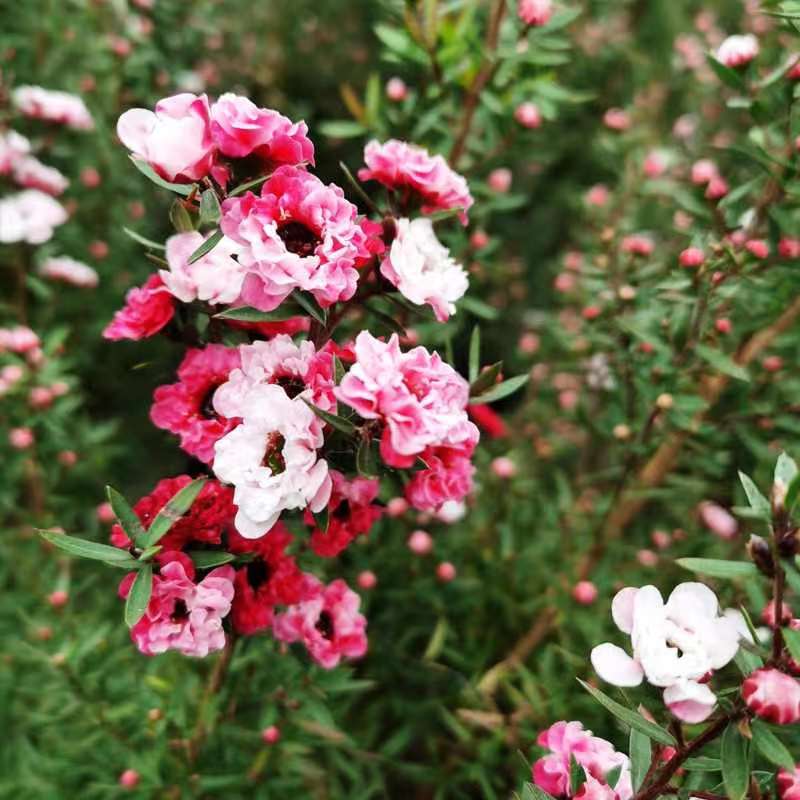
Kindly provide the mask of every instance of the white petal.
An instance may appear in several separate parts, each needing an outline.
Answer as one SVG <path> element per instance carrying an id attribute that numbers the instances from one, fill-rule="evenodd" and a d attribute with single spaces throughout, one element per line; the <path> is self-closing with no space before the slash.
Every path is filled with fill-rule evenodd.
<path id="1" fill-rule="evenodd" d="M 626 587 L 617 593 L 612 602 L 612 616 L 617 627 L 625 633 L 630 634 L 633 627 L 633 611 L 635 598 L 639 590 L 634 587 Z"/>
<path id="2" fill-rule="evenodd" d="M 719 608 L 717 597 L 710 588 L 699 582 L 688 582 L 679 585 L 670 594 L 667 604 L 667 614 L 674 620 L 684 626 L 691 628 L 691 622 L 699 616 L 710 618 L 716 617 Z"/>
<path id="3" fill-rule="evenodd" d="M 610 643 L 604 643 L 593 648 L 591 655 L 591 661 L 597 674 L 605 681 L 617 686 L 630 687 L 639 685 L 643 678 L 643 672 L 641 666 L 623 650 L 619 647 Z"/>

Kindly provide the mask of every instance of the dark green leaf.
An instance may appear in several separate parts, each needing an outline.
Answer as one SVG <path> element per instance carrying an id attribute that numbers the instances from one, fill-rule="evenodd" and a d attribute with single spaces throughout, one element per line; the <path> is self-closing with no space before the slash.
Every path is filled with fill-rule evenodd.
<path id="1" fill-rule="evenodd" d="M 631 762 L 631 776 L 634 793 L 639 790 L 650 767 L 652 759 L 652 746 L 649 737 L 644 734 L 640 731 L 632 728 L 630 732 L 629 743 L 629 754 Z"/>
<path id="2" fill-rule="evenodd" d="M 790 771 L 794 771 L 795 764 L 794 759 L 788 749 L 765 723 L 758 719 L 753 719 L 751 723 L 751 729 L 753 736 L 753 745 L 772 764 Z"/>
<path id="3" fill-rule="evenodd" d="M 290 304 L 282 304 L 282 306 L 272 311 L 263 311 L 250 307 L 244 306 L 225 310 L 214 315 L 215 318 L 257 323 L 260 322 L 272 322 L 283 321 L 296 317 L 299 311 Z"/>
<path id="4" fill-rule="evenodd" d="M 206 478 L 197 478 L 182 488 L 163 506 L 154 519 L 147 532 L 144 542 L 146 547 L 153 547 L 167 534 L 173 525 L 188 511 L 203 488 L 207 480 Z"/>
<path id="5" fill-rule="evenodd" d="M 687 759 L 684 763 L 684 768 L 689 771 L 702 772 L 716 772 L 721 771 L 721 762 L 719 759 L 705 756 L 698 756 L 698 757 Z"/>
<path id="6" fill-rule="evenodd" d="M 570 772 L 569 795 L 574 796 L 579 793 L 580 788 L 586 782 L 586 773 L 573 754 L 570 754 Z"/>
<path id="7" fill-rule="evenodd" d="M 745 474 L 740 471 L 738 475 L 751 508 L 763 519 L 770 520 L 772 514 L 770 502 L 763 496 L 753 481 Z"/>
<path id="8" fill-rule="evenodd" d="M 475 316 L 488 320 L 496 320 L 499 316 L 499 312 L 493 307 L 471 296 L 464 296 L 458 302 L 459 306 L 468 311 Z"/>
<path id="9" fill-rule="evenodd" d="M 717 371 L 739 380 L 746 382 L 750 382 L 750 377 L 746 369 L 739 365 L 728 356 L 719 350 L 702 344 L 696 344 L 695 349 L 696 353 L 713 367 Z"/>
<path id="10" fill-rule="evenodd" d="M 71 536 L 58 532 L 43 530 L 38 530 L 39 535 L 44 539 L 60 549 L 74 556 L 107 562 L 127 562 L 132 561 L 129 551 L 114 547 Z"/>
<path id="11" fill-rule="evenodd" d="M 751 578 L 758 576 L 758 571 L 755 565 L 750 562 L 730 561 L 719 559 L 687 558 L 676 559 L 676 564 L 692 572 L 712 577 L 732 579 L 739 578 Z"/>
<path id="12" fill-rule="evenodd" d="M 723 781 L 726 792 L 730 800 L 743 800 L 749 785 L 749 762 L 747 744 L 737 727 L 736 723 L 731 723 L 723 733 L 721 745 L 721 761 Z"/>
<path id="13" fill-rule="evenodd" d="M 708 63 L 721 81 L 730 88 L 739 92 L 746 93 L 746 85 L 740 74 L 735 70 L 721 63 L 712 54 L 707 54 L 706 58 Z"/>
<path id="14" fill-rule="evenodd" d="M 471 382 L 470 389 L 470 395 L 481 395 L 497 384 L 497 378 L 501 373 L 503 362 L 499 361 L 480 371 L 476 379 Z"/>
<path id="15" fill-rule="evenodd" d="M 611 788 L 615 788 L 618 782 L 622 772 L 622 765 L 620 764 L 613 768 L 606 774 L 605 779 L 606 784 Z"/>
<path id="16" fill-rule="evenodd" d="M 326 313 L 318 305 L 312 297 L 296 289 L 291 296 L 294 301 L 300 306 L 313 318 L 324 326 L 326 319 Z"/>
<path id="17" fill-rule="evenodd" d="M 124 618 L 128 627 L 133 627 L 142 617 L 146 611 L 149 603 L 152 591 L 153 569 L 151 564 L 146 563 L 137 574 L 130 588 L 125 607 Z"/>
<path id="18" fill-rule="evenodd" d="M 252 180 L 246 182 L 238 186 L 228 193 L 228 197 L 232 197 L 240 195 L 259 186 L 265 182 L 271 177 L 272 173 L 258 177 Z"/>
<path id="19" fill-rule="evenodd" d="M 546 792 L 534 784 L 530 783 L 526 783 L 523 792 L 523 800 L 554 800 L 554 798 Z"/>
<path id="20" fill-rule="evenodd" d="M 168 182 L 159 176 L 149 165 L 142 161 L 131 156 L 131 160 L 138 170 L 156 185 L 181 195 L 188 196 L 196 189 L 195 184 L 177 184 Z"/>
<path id="21" fill-rule="evenodd" d="M 495 386 L 484 393 L 470 398 L 470 404 L 487 404 L 495 402 L 512 394 L 524 386 L 529 381 L 529 375 L 525 374 L 511 378 Z"/>
<path id="22" fill-rule="evenodd" d="M 217 230 L 208 237 L 190 256 L 187 263 L 192 264 L 198 260 L 214 249 L 214 247 L 225 237 L 221 230 Z"/>
<path id="23" fill-rule="evenodd" d="M 782 633 L 784 642 L 789 653 L 793 660 L 800 664 L 800 631 L 789 628 L 783 628 Z"/>
<path id="24" fill-rule="evenodd" d="M 197 569 L 208 569 L 231 562 L 236 558 L 236 555 L 222 551 L 205 550 L 195 551 L 188 550 L 186 554 L 191 558 L 194 564 Z"/>
<path id="25" fill-rule="evenodd" d="M 356 431 L 356 426 L 348 420 L 335 414 L 323 410 L 313 404 L 304 398 L 302 398 L 305 403 L 314 413 L 318 417 L 335 429 L 348 435 L 353 435 Z"/>
<path id="26" fill-rule="evenodd" d="M 200 221 L 201 225 L 217 224 L 221 216 L 221 207 L 216 192 L 212 189 L 207 189 L 202 193 L 200 201 Z"/>
<path id="27" fill-rule="evenodd" d="M 378 473 L 376 459 L 374 454 L 372 441 L 368 439 L 362 439 L 356 454 L 356 467 L 359 474 L 366 477 L 372 478 L 376 477 Z"/>
<path id="28" fill-rule="evenodd" d="M 194 225 L 191 216 L 180 200 L 176 199 L 173 203 L 170 209 L 170 220 L 175 230 L 180 233 L 190 232 L 194 231 Z"/>
<path id="29" fill-rule="evenodd" d="M 664 745 L 675 746 L 675 741 L 670 733 L 656 724 L 646 719 L 637 712 L 630 709 L 613 700 L 601 691 L 578 679 L 580 684 L 605 708 L 629 727 L 638 730 L 652 740 Z"/>
<path id="30" fill-rule="evenodd" d="M 132 542 L 139 546 L 144 546 L 146 532 L 139 519 L 124 496 L 110 486 L 106 486 L 106 491 L 107 497 L 118 522 L 126 535 Z"/>
<path id="31" fill-rule="evenodd" d="M 476 325 L 473 329 L 470 340 L 469 353 L 469 379 L 470 383 L 474 382 L 478 376 L 480 367 L 480 352 L 481 346 L 480 327 Z"/>
<path id="32" fill-rule="evenodd" d="M 318 512 L 313 512 L 313 515 L 316 527 L 324 534 L 328 531 L 330 520 L 330 513 L 328 507 L 327 507 Z"/>

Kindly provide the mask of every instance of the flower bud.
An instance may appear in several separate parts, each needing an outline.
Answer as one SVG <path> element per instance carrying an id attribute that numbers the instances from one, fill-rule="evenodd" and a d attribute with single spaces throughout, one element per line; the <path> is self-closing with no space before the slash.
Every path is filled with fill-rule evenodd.
<path id="1" fill-rule="evenodd" d="M 33 445 L 35 438 L 32 430 L 27 427 L 18 427 L 10 429 L 8 436 L 8 441 L 13 448 L 19 450 L 24 450 L 29 448 Z"/>
<path id="2" fill-rule="evenodd" d="M 386 82 L 385 91 L 387 98 L 393 102 L 401 102 L 407 97 L 408 91 L 406 84 L 400 77 L 392 77 Z"/>
<path id="3" fill-rule="evenodd" d="M 456 577 L 457 571 L 454 565 L 449 562 L 441 562 L 436 569 L 436 574 L 439 581 L 445 583 L 453 581 Z"/>
<path id="4" fill-rule="evenodd" d="M 62 590 L 58 590 L 51 592 L 48 596 L 48 603 L 54 608 L 59 609 L 64 607 L 69 602 L 69 596 L 67 592 Z"/>
<path id="5" fill-rule="evenodd" d="M 374 572 L 366 570 L 359 573 L 357 580 L 359 587 L 365 590 L 372 590 L 377 584 L 377 578 Z"/>
<path id="6" fill-rule="evenodd" d="M 747 546 L 748 555 L 762 573 L 771 579 L 774 575 L 774 562 L 772 553 L 768 544 L 762 537 L 754 534 L 750 536 Z"/>
<path id="7" fill-rule="evenodd" d="M 777 793 L 779 800 L 800 800 L 800 764 L 798 764 L 792 772 L 782 768 L 778 771 L 777 778 Z"/>
<path id="8" fill-rule="evenodd" d="M 407 543 L 410 550 L 417 555 L 426 555 L 430 553 L 433 548 L 433 540 L 429 533 L 423 530 L 415 530 L 409 537 Z"/>
<path id="9" fill-rule="evenodd" d="M 387 504 L 387 513 L 390 517 L 395 518 L 402 516 L 408 511 L 409 507 L 408 501 L 401 497 L 390 498 Z"/>
<path id="10" fill-rule="evenodd" d="M 134 789 L 139 784 L 140 776 L 136 770 L 130 769 L 126 769 L 119 777 L 118 781 L 120 786 L 126 789 Z"/>
<path id="11" fill-rule="evenodd" d="M 572 590 L 572 598 L 578 603 L 586 606 L 591 605 L 596 601 L 598 594 L 598 590 L 594 583 L 585 580 L 577 583 Z"/>
<path id="12" fill-rule="evenodd" d="M 680 253 L 679 262 L 682 267 L 689 268 L 695 268 L 701 266 L 704 262 L 705 256 L 702 250 L 696 247 L 690 247 L 685 249 Z"/>
<path id="13" fill-rule="evenodd" d="M 517 470 L 516 465 L 512 459 L 506 456 L 502 456 L 494 459 L 491 463 L 491 471 L 498 477 L 506 479 L 513 477 L 516 473 Z"/>
<path id="14" fill-rule="evenodd" d="M 718 537 L 722 539 L 729 540 L 733 538 L 738 531 L 738 523 L 734 517 L 725 509 L 721 506 L 711 501 L 703 501 L 698 508 L 698 513 L 702 524 Z"/>
<path id="15" fill-rule="evenodd" d="M 514 116 L 517 122 L 525 128 L 534 129 L 539 128 L 542 123 L 542 118 L 541 113 L 537 105 L 531 102 L 526 102 L 521 104 L 515 109 Z"/>
<path id="16" fill-rule="evenodd" d="M 775 724 L 782 725 L 794 724 L 800 720 L 800 682 L 774 668 L 761 668 L 750 674 L 742 684 L 742 694 L 747 705 L 757 716 Z"/>
<path id="17" fill-rule="evenodd" d="M 277 726 L 273 725 L 264 729 L 261 734 L 262 740 L 267 744 L 275 744 L 280 738 L 281 734 L 280 730 Z"/>
<path id="18" fill-rule="evenodd" d="M 490 188 L 497 193 L 506 193 L 510 190 L 513 178 L 511 170 L 507 168 L 496 168 L 488 176 L 487 181 Z"/>

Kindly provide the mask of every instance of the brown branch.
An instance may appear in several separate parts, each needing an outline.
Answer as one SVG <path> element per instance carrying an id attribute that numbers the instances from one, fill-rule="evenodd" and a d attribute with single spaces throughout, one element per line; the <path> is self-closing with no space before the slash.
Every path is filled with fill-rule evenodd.
<path id="1" fill-rule="evenodd" d="M 468 139 L 481 93 L 493 76 L 497 65 L 496 60 L 496 52 L 502 23 L 506 8 L 506 0 L 495 0 L 491 14 L 486 36 L 484 56 L 480 67 L 468 90 L 464 103 L 464 108 L 457 134 L 449 158 L 451 166 L 456 169 L 465 152 Z"/>

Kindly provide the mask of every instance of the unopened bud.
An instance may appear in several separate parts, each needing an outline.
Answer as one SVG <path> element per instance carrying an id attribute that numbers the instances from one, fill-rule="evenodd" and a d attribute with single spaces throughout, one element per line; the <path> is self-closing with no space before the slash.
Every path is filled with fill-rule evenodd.
<path id="1" fill-rule="evenodd" d="M 659 410 L 668 410 L 672 408 L 674 404 L 674 399 L 672 395 L 668 393 L 662 393 L 657 397 L 656 401 L 656 405 Z"/>
<path id="2" fill-rule="evenodd" d="M 751 559 L 760 571 L 765 575 L 770 578 L 774 577 L 774 562 L 772 553 L 768 544 L 762 537 L 755 535 L 751 535 L 747 545 L 747 550 Z"/>
<path id="3" fill-rule="evenodd" d="M 619 440 L 625 440 L 629 439 L 631 435 L 631 431 L 630 427 L 624 424 L 619 424 L 614 427 L 612 432 L 614 437 Z"/>

